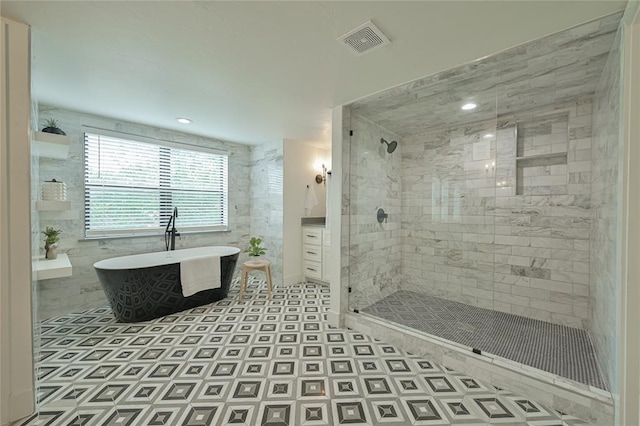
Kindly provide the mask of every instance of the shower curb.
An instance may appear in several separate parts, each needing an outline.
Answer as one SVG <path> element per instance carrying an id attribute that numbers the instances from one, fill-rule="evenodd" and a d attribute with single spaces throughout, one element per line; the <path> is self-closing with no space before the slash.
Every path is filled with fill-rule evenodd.
<path id="1" fill-rule="evenodd" d="M 614 401 L 608 392 L 521 364 L 504 358 L 473 353 L 470 348 L 452 343 L 421 332 L 411 331 L 364 314 L 346 313 L 345 318 L 345 326 L 395 346 L 414 355 L 423 356 L 429 360 L 516 393 L 564 413 L 586 420 L 595 425 L 609 426 L 614 424 Z"/>

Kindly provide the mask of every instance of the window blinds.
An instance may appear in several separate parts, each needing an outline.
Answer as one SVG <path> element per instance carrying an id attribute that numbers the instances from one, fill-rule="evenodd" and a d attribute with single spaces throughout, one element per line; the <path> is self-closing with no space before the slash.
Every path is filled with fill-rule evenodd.
<path id="1" fill-rule="evenodd" d="M 114 236 L 151 235 L 162 233 L 175 207 L 179 209 L 176 227 L 180 232 L 218 230 L 226 230 L 228 223 L 228 155 L 185 149 L 145 142 L 135 141 L 92 133 L 85 133 L 84 153 L 85 157 L 85 234 L 86 238 Z"/>

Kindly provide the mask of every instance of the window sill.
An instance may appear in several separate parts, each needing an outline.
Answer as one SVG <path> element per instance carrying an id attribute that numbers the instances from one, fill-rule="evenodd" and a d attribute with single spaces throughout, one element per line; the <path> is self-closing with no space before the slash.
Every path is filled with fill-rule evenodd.
<path id="1" fill-rule="evenodd" d="M 158 238 L 159 237 L 163 238 L 165 234 L 163 231 L 162 233 L 152 234 L 126 235 L 99 236 L 91 237 L 87 237 L 79 239 L 80 242 L 87 241 L 115 240 L 122 239 L 154 238 Z M 177 236 L 178 240 L 181 236 L 204 234 L 208 234 L 227 233 L 232 231 L 228 227 L 227 229 L 213 230 L 184 231 L 178 231 L 180 236 Z"/>

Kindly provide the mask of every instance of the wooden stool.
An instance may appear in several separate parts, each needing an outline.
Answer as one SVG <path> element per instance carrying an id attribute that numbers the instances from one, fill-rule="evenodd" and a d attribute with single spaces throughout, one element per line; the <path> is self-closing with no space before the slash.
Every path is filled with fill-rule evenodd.
<path id="1" fill-rule="evenodd" d="M 266 277 L 268 292 L 268 297 L 271 298 L 272 288 L 271 274 L 270 267 L 270 263 L 268 260 L 261 259 L 257 260 L 251 260 L 244 262 L 241 277 L 240 285 L 239 300 L 242 300 L 242 296 L 243 292 L 247 287 L 248 276 L 251 271 L 257 270 L 261 270 L 265 273 Z"/>

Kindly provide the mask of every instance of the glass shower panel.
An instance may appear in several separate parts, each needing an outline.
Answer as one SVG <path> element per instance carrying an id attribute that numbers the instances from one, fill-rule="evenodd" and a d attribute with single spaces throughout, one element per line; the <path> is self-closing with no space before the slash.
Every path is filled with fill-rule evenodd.
<path id="1" fill-rule="evenodd" d="M 617 173 L 616 151 L 619 98 L 620 41 L 616 36 L 620 14 L 615 14 L 362 99 L 347 106 L 351 113 L 348 183 L 350 310 L 417 330 L 604 390 L 615 375 L 611 355 L 616 342 L 609 313 L 616 300 L 606 283 L 612 282 L 610 265 L 614 246 L 604 236 L 613 221 L 602 211 L 611 211 L 611 177 Z M 605 377 L 600 376 L 597 358 L 601 359 Z"/>
<path id="2" fill-rule="evenodd" d="M 349 311 L 357 311 L 370 306 L 399 290 L 402 278 L 401 235 L 401 166 L 402 144 L 400 136 L 361 116 L 351 113 L 351 122 L 349 186 L 350 202 L 349 240 L 350 280 Z"/>
<path id="3" fill-rule="evenodd" d="M 468 68 L 466 72 L 452 75 L 450 79 L 424 78 L 424 84 L 416 84 L 391 93 L 388 98 L 377 98 L 370 105 L 354 104 L 351 113 L 349 189 L 350 225 L 349 237 L 350 273 L 349 309 L 472 347 L 491 326 L 492 317 L 485 311 L 493 309 L 494 249 L 496 179 L 496 76 L 494 70 Z M 377 215 L 382 208 L 385 215 Z"/>

